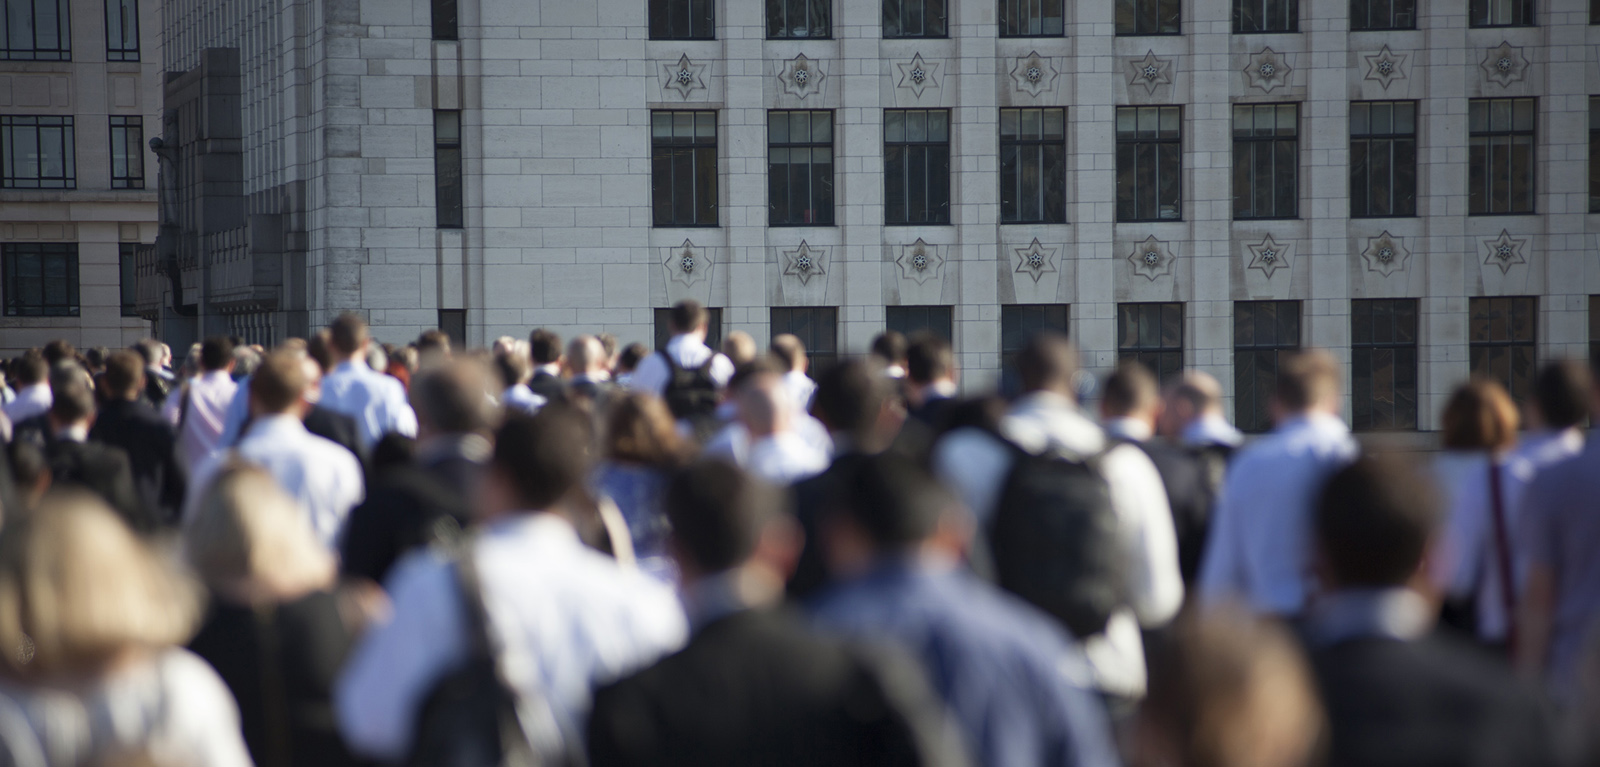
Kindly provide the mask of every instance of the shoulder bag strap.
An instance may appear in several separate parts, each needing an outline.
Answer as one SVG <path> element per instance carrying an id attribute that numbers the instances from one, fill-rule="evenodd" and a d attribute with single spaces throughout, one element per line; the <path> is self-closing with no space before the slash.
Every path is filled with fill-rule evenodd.
<path id="1" fill-rule="evenodd" d="M 293 750 L 289 705 L 284 682 L 280 643 L 275 616 L 276 605 L 260 604 L 253 609 L 258 638 L 262 653 L 258 669 L 261 685 L 264 733 L 268 742 L 262 744 L 262 755 L 267 763 L 259 767 L 291 767 Z"/>
<path id="2" fill-rule="evenodd" d="M 1491 460 L 1489 471 L 1489 484 L 1493 531 L 1493 542 L 1498 568 L 1502 605 L 1506 615 L 1508 651 L 1514 652 L 1516 641 L 1516 598 L 1504 497 L 1502 485 L 1502 467 Z"/>

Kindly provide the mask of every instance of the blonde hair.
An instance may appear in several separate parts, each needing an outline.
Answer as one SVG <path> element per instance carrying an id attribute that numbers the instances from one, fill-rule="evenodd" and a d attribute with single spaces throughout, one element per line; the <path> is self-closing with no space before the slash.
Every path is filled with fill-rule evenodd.
<path id="1" fill-rule="evenodd" d="M 198 509 L 185 534 L 185 556 L 198 575 L 213 591 L 240 592 L 268 599 L 289 599 L 332 584 L 337 569 L 334 559 L 317 538 L 300 507 L 265 470 L 249 464 L 233 463 L 220 470 L 201 498 Z"/>
<path id="2" fill-rule="evenodd" d="M 98 497 L 75 490 L 47 495 L 37 512 L 9 522 L 0 538 L 0 653 L 6 666 L 19 677 L 97 671 L 129 650 L 151 650 L 187 642 L 195 630 L 200 616 L 199 593 L 173 563 L 162 558 L 137 537 Z"/>

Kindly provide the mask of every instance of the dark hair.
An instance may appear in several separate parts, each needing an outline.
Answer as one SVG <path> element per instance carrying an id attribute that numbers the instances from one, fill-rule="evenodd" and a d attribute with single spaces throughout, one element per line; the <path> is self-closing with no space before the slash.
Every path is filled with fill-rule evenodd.
<path id="1" fill-rule="evenodd" d="M 110 354 L 105 363 L 104 381 L 112 394 L 123 397 L 140 392 L 145 385 L 144 360 L 140 355 L 130 350 L 121 350 Z"/>
<path id="2" fill-rule="evenodd" d="M 693 332 L 709 322 L 709 313 L 699 302 L 692 299 L 685 299 L 674 304 L 669 311 L 669 323 L 673 332 L 679 334 Z"/>
<path id="3" fill-rule="evenodd" d="M 886 365 L 894 365 L 905 361 L 908 353 L 908 343 L 906 337 L 901 332 L 889 330 L 882 333 L 875 337 L 871 345 L 871 353 L 880 359 Z"/>
<path id="4" fill-rule="evenodd" d="M 32 490 L 43 477 L 51 473 L 51 468 L 42 447 L 34 441 L 23 439 L 16 439 L 4 447 L 10 462 L 12 476 L 19 494 L 19 501 L 24 500 L 20 496 L 23 492 Z M 13 514 L 13 509 L 5 509 L 8 522 L 17 518 Z"/>
<path id="5" fill-rule="evenodd" d="M 329 326 L 329 344 L 341 356 L 353 355 L 368 341 L 369 335 L 367 323 L 360 315 L 350 312 L 346 312 L 339 315 Z"/>
<path id="6" fill-rule="evenodd" d="M 437 329 L 431 329 L 421 332 L 415 344 L 419 353 L 436 352 L 449 352 L 451 348 L 451 339 L 446 333 Z"/>
<path id="7" fill-rule="evenodd" d="M 413 378 L 409 391 L 411 401 L 418 417 L 435 431 L 456 434 L 478 432 L 491 427 L 490 411 L 482 366 L 466 361 L 439 367 Z"/>
<path id="8" fill-rule="evenodd" d="M 1078 369 L 1078 351 L 1066 335 L 1049 331 L 1037 333 L 1029 339 L 1017 356 L 1017 367 L 1022 386 L 1028 392 L 1051 389 L 1070 388 Z"/>
<path id="9" fill-rule="evenodd" d="M 772 339 L 768 352 L 785 372 L 789 372 L 797 370 L 806 357 L 806 350 L 804 344 L 797 336 L 790 334 L 780 334 Z"/>
<path id="10" fill-rule="evenodd" d="M 162 345 L 158 340 L 148 338 L 139 341 L 130 348 L 141 355 L 145 366 L 154 366 L 159 364 L 162 356 Z"/>
<path id="11" fill-rule="evenodd" d="M 86 350 L 84 357 L 90 370 L 93 371 L 103 371 L 108 357 L 110 353 L 107 347 L 101 346 L 96 346 Z"/>
<path id="12" fill-rule="evenodd" d="M 1448 450 L 1499 451 L 1510 449 L 1516 444 L 1519 419 L 1517 409 L 1509 395 L 1499 383 L 1488 379 L 1477 378 L 1457 387 L 1447 401 L 1441 417 L 1441 446 Z"/>
<path id="13" fill-rule="evenodd" d="M 77 351 L 74 345 L 64 339 L 55 339 L 46 343 L 42 352 L 44 358 L 49 367 L 53 367 L 65 361 L 70 362 L 77 359 Z"/>
<path id="14" fill-rule="evenodd" d="M 205 339 L 201 346 L 200 359 L 201 368 L 205 371 L 215 371 L 225 369 L 233 359 L 234 345 L 228 338 L 221 336 L 214 336 Z"/>
<path id="15" fill-rule="evenodd" d="M 1533 389 L 1533 400 L 1546 426 L 1556 429 L 1564 429 L 1581 423 L 1588 415 L 1588 402 L 1590 379 L 1586 366 L 1570 360 L 1557 360 L 1544 366 L 1535 378 Z"/>
<path id="16" fill-rule="evenodd" d="M 528 378 L 531 366 L 527 359 L 514 352 L 507 352 L 496 355 L 494 359 L 495 370 L 504 388 L 508 388 L 524 382 Z"/>
<path id="17" fill-rule="evenodd" d="M 906 375 L 911 382 L 921 385 L 930 384 L 951 375 L 954 369 L 953 351 L 950 343 L 941 337 L 930 332 L 920 332 L 911 339 L 906 355 Z"/>
<path id="18" fill-rule="evenodd" d="M 497 432 L 492 463 L 511 484 L 518 496 L 517 501 L 526 511 L 544 510 L 559 501 L 584 481 L 590 466 L 590 419 L 581 412 L 557 402 L 544 407 L 535 415 L 510 414 Z"/>
<path id="19" fill-rule="evenodd" d="M 1401 457 L 1391 455 L 1378 457 L 1364 457 L 1330 477 L 1321 493 L 1314 518 L 1315 540 L 1323 563 L 1340 588 L 1392 587 L 1409 581 L 1422 562 L 1428 542 L 1435 529 L 1440 511 L 1432 483 Z"/>
<path id="20" fill-rule="evenodd" d="M 1303 411 L 1325 401 L 1337 398 L 1340 392 L 1340 369 L 1337 361 L 1330 353 L 1320 349 L 1309 349 L 1292 355 L 1280 363 L 1274 391 L 1274 396 L 1281 405 L 1292 412 Z"/>
<path id="21" fill-rule="evenodd" d="M 764 525 L 780 501 L 778 493 L 737 467 L 721 461 L 710 460 L 695 463 L 674 474 L 667 487 L 663 499 L 663 507 L 679 549 L 703 572 L 717 572 L 742 564 L 754 553 Z"/>
<path id="22" fill-rule="evenodd" d="M 941 516 L 955 504 L 954 497 L 930 474 L 913 459 L 894 452 L 888 452 L 866 458 L 846 473 L 828 504 L 831 513 L 852 520 L 860 526 L 879 549 L 901 549 L 929 538 L 935 531 Z"/>
<path id="23" fill-rule="evenodd" d="M 554 363 L 560 360 L 563 350 L 560 336 L 554 332 L 543 328 L 533 330 L 530 336 L 530 357 L 535 365 L 545 365 Z"/>
<path id="24" fill-rule="evenodd" d="M 84 369 L 74 362 L 69 361 L 57 365 L 50 370 L 50 382 L 52 398 L 51 414 L 64 423 L 75 423 L 93 415 L 95 411 L 95 399 L 92 386 Z"/>
<path id="25" fill-rule="evenodd" d="M 19 386 L 29 386 L 38 384 L 45 381 L 48 375 L 50 366 L 42 354 L 37 351 L 31 350 L 14 359 L 10 367 L 12 375 Z"/>
<path id="26" fill-rule="evenodd" d="M 620 371 L 630 372 L 635 370 L 641 361 L 651 353 L 648 347 L 641 343 L 634 342 L 628 345 L 623 349 L 618 359 L 618 367 Z"/>
<path id="27" fill-rule="evenodd" d="M 885 404 L 895 395 L 891 381 L 865 360 L 847 360 L 831 366 L 818 376 L 812 408 L 814 413 L 829 429 L 847 434 L 858 442 L 870 438 Z"/>
<path id="28" fill-rule="evenodd" d="M 279 352 L 268 356 L 258 367 L 250 381 L 250 396 L 270 413 L 282 413 L 301 400 L 309 383 L 303 364 L 304 358 L 295 352 Z"/>
<path id="29" fill-rule="evenodd" d="M 335 364 L 334 357 L 331 347 L 331 331 L 324 328 L 317 331 L 307 340 L 306 351 L 309 357 L 315 361 L 325 374 L 332 371 Z"/>
<path id="30" fill-rule="evenodd" d="M 1146 366 L 1137 361 L 1129 360 L 1119 364 L 1105 380 L 1102 393 L 1104 410 L 1110 415 L 1120 417 L 1146 409 L 1160 400 L 1160 394 L 1157 379 Z"/>

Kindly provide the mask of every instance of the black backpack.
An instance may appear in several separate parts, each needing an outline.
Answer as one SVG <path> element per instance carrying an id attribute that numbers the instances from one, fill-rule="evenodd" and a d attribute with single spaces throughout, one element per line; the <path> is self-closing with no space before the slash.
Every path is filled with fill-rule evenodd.
<path id="1" fill-rule="evenodd" d="M 1128 567 L 1109 487 L 1100 470 L 1101 453 L 1085 458 L 1054 447 L 1038 455 L 1014 447 L 1015 459 L 986 532 L 999 585 L 1055 617 L 1081 639 L 1103 632 L 1113 612 L 1128 603 Z"/>
<path id="2" fill-rule="evenodd" d="M 716 359 L 715 354 L 698 368 L 686 368 L 681 366 L 666 352 L 657 352 L 668 368 L 669 376 L 662 397 L 675 418 L 690 424 L 700 442 L 705 442 L 714 434 L 717 427 L 716 411 L 718 403 L 718 387 L 711 374 L 712 362 Z"/>

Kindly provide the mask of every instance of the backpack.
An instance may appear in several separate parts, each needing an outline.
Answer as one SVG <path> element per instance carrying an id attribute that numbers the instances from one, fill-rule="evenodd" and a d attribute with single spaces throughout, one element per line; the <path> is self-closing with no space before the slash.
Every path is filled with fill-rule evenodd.
<path id="1" fill-rule="evenodd" d="M 1103 632 L 1113 612 L 1128 603 L 1128 567 L 1108 484 L 1099 469 L 1103 453 L 1083 458 L 1055 446 L 1038 455 L 1013 446 L 1015 460 L 1003 486 L 999 503 L 986 531 L 998 585 L 1055 617 L 1081 639 Z"/>
<path id="2" fill-rule="evenodd" d="M 698 368 L 683 368 L 666 352 L 657 352 L 668 368 L 669 376 L 662 397 L 674 417 L 691 425 L 699 442 L 704 443 L 714 434 L 718 425 L 716 414 L 718 402 L 718 387 L 711 374 L 712 362 L 716 359 L 715 354 Z"/>

